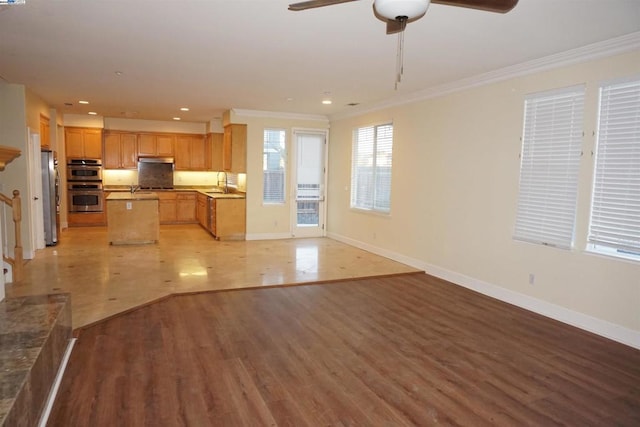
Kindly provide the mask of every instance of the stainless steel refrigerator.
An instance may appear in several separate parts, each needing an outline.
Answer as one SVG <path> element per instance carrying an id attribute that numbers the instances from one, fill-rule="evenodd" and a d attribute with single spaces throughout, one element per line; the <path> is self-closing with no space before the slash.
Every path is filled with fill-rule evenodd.
<path id="1" fill-rule="evenodd" d="M 43 198 L 43 208 L 44 226 L 45 242 L 47 246 L 51 246 L 56 245 L 58 241 L 60 221 L 59 218 L 60 209 L 59 204 L 60 199 L 59 194 L 59 177 L 56 153 L 52 151 L 44 150 L 41 153 L 42 184 Z"/>

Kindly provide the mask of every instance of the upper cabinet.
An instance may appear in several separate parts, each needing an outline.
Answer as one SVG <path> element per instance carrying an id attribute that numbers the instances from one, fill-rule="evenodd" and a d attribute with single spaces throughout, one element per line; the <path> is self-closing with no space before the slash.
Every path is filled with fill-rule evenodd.
<path id="1" fill-rule="evenodd" d="M 66 158 L 102 159 L 102 129 L 88 128 L 66 127 L 65 130 L 65 138 Z"/>
<path id="2" fill-rule="evenodd" d="M 176 139 L 175 150 L 175 170 L 181 170 L 200 171 L 211 170 L 211 148 L 209 140 L 202 135 L 178 135 Z"/>
<path id="3" fill-rule="evenodd" d="M 176 136 L 172 134 L 139 133 L 137 142 L 138 146 L 138 155 L 143 156 L 174 157 L 175 153 L 174 149 Z"/>
<path id="4" fill-rule="evenodd" d="M 104 141 L 104 151 L 103 164 L 105 169 L 137 169 L 137 135 L 134 133 L 109 131 L 105 134 Z"/>
<path id="5" fill-rule="evenodd" d="M 246 173 L 246 159 L 247 127 L 245 124 L 230 124 L 224 127 L 222 162 L 223 170 L 238 173 Z"/>
<path id="6" fill-rule="evenodd" d="M 210 161 L 211 159 L 211 165 L 210 169 L 214 171 L 223 171 L 223 144 L 224 134 L 220 133 L 209 133 L 207 136 L 207 140 L 209 141 L 211 152 Z"/>
<path id="7" fill-rule="evenodd" d="M 47 150 L 51 149 L 50 140 L 50 119 L 40 114 L 40 140 L 41 148 Z"/>

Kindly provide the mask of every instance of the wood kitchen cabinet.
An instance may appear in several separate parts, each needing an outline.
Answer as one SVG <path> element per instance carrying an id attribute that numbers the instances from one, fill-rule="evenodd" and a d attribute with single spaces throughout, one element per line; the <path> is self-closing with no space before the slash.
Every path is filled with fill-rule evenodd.
<path id="1" fill-rule="evenodd" d="M 246 233 L 246 199 L 234 198 L 213 198 L 212 200 L 210 213 L 211 217 L 211 233 L 219 240 L 244 240 Z"/>
<path id="2" fill-rule="evenodd" d="M 209 133 L 207 137 L 209 141 L 211 153 L 210 159 L 211 163 L 209 169 L 215 171 L 223 171 L 223 147 L 224 133 Z"/>
<path id="3" fill-rule="evenodd" d="M 206 230 L 208 230 L 207 206 L 209 197 L 201 193 L 197 193 L 197 198 L 196 215 L 198 223 Z"/>
<path id="4" fill-rule="evenodd" d="M 202 135 L 179 135 L 176 137 L 175 152 L 175 169 L 180 170 L 199 171 L 210 170 L 211 166 L 211 147 L 209 141 Z"/>
<path id="5" fill-rule="evenodd" d="M 196 198 L 196 192 L 178 192 L 176 200 L 176 221 L 179 222 L 193 223 L 197 221 L 196 216 L 196 207 L 197 203 Z"/>
<path id="6" fill-rule="evenodd" d="M 159 202 L 159 218 L 160 224 L 191 223 L 196 223 L 196 192 L 157 191 Z"/>
<path id="7" fill-rule="evenodd" d="M 111 132 L 107 132 L 104 138 L 104 148 L 103 165 L 105 169 L 137 169 L 137 138 L 135 133 Z"/>
<path id="8" fill-rule="evenodd" d="M 223 170 L 238 173 L 246 173 L 247 131 L 247 126 L 244 124 L 230 124 L 224 127 L 223 146 L 222 148 Z"/>
<path id="9" fill-rule="evenodd" d="M 137 137 L 138 155 L 143 156 L 174 157 L 175 153 L 174 148 L 176 136 L 173 134 L 149 133 L 138 133 Z"/>
<path id="10" fill-rule="evenodd" d="M 66 158 L 102 159 L 102 130 L 95 128 L 88 128 L 66 127 L 65 130 L 65 138 Z"/>
<path id="11" fill-rule="evenodd" d="M 50 139 L 50 119 L 40 114 L 40 141 L 41 149 L 47 150 L 51 150 Z"/>

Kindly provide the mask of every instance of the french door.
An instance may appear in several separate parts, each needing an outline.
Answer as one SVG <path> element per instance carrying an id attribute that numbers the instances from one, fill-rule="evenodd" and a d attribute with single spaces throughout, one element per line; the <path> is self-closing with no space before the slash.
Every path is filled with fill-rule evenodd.
<path id="1" fill-rule="evenodd" d="M 292 216 L 292 236 L 297 237 L 319 237 L 324 235 L 326 167 L 327 131 L 321 130 L 293 130 L 293 153 L 294 159 L 292 171 Z"/>

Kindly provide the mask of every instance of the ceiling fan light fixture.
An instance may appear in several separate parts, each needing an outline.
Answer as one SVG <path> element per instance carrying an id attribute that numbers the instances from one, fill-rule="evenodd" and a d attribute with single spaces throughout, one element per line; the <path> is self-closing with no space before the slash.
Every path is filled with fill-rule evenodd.
<path id="1" fill-rule="evenodd" d="M 374 0 L 374 6 L 377 13 L 378 14 L 383 17 L 391 20 L 395 20 L 400 17 L 404 17 L 408 20 L 414 19 L 420 17 L 425 14 L 430 4 L 430 0 Z"/>

